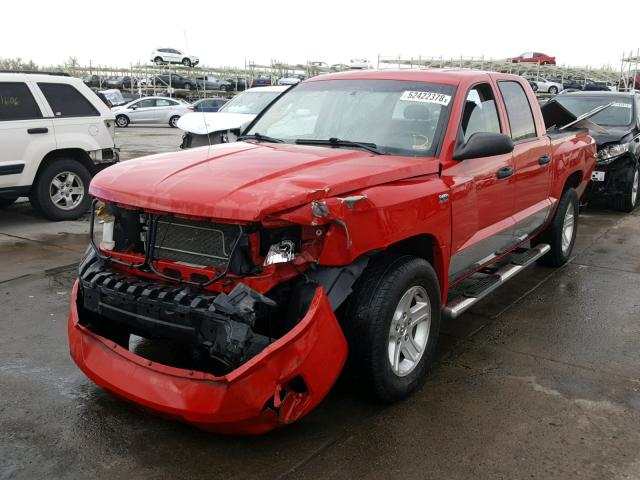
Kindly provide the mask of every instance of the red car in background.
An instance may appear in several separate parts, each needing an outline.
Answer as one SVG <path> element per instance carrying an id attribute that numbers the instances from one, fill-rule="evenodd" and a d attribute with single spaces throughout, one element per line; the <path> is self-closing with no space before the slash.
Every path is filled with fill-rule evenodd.
<path id="1" fill-rule="evenodd" d="M 534 63 L 538 63 L 542 65 L 555 65 L 556 61 L 555 57 L 551 57 L 547 55 L 542 53 L 532 52 L 527 52 L 515 57 L 510 60 L 514 63 L 529 62 Z"/>

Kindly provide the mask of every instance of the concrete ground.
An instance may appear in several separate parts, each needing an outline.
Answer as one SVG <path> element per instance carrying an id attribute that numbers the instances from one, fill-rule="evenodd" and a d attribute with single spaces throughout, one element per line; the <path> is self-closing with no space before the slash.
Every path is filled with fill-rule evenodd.
<path id="1" fill-rule="evenodd" d="M 176 478 L 273 479 L 349 478 L 458 479 L 640 479 L 640 212 L 630 215 L 592 209 L 581 215 L 574 260 L 558 271 L 535 265 L 466 314 L 446 326 L 440 342 L 440 359 L 423 388 L 410 398 L 392 406 L 378 406 L 342 379 L 318 409 L 297 424 L 258 438 L 234 438 L 201 432 L 187 425 L 161 419 L 114 398 L 93 385 L 70 361 L 66 339 L 69 292 L 78 258 L 86 245 L 87 221 L 49 223 L 32 214 L 28 203 L 19 203 L 0 215 L 0 479 L 75 478 L 172 479 Z M 173 150 L 179 141 L 179 132 L 165 128 L 130 128 L 117 131 L 125 158 L 142 153 Z"/>

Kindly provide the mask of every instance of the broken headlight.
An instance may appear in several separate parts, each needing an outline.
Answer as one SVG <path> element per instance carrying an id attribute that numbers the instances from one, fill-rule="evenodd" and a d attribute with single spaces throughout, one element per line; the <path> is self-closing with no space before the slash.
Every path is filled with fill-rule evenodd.
<path id="1" fill-rule="evenodd" d="M 624 143 L 625 144 L 614 144 L 608 145 L 599 150 L 597 154 L 597 164 L 602 165 L 606 165 L 611 163 L 618 157 L 628 152 L 628 144 Z"/>
<path id="2" fill-rule="evenodd" d="M 264 261 L 264 265 L 266 266 L 279 263 L 286 263 L 294 260 L 295 256 L 295 245 L 293 241 L 289 240 L 283 240 L 270 246 Z"/>

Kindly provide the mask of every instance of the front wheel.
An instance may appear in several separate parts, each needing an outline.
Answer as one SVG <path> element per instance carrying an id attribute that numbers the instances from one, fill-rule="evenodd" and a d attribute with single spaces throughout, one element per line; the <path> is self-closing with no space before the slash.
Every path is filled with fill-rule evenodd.
<path id="1" fill-rule="evenodd" d="M 177 123 L 180 117 L 178 116 L 172 116 L 169 121 L 169 125 L 173 128 L 177 128 Z"/>
<path id="2" fill-rule="evenodd" d="M 91 175 L 87 168 L 79 162 L 70 158 L 58 158 L 51 161 L 38 175 L 36 183 L 32 190 L 30 198 L 33 207 L 47 219 L 56 221 L 63 220 L 74 220 L 81 216 L 88 210 L 90 202 L 88 191 Z"/>
<path id="3" fill-rule="evenodd" d="M 349 343 L 351 361 L 378 399 L 383 402 L 393 402 L 408 396 L 421 385 L 432 362 L 439 332 L 441 311 L 439 284 L 434 270 L 426 260 L 411 256 L 394 256 L 374 260 L 357 282 L 342 317 L 343 327 Z"/>
<path id="4" fill-rule="evenodd" d="M 549 244 L 551 248 L 549 252 L 539 260 L 539 263 L 549 266 L 558 267 L 564 265 L 569 259 L 574 246 L 577 232 L 578 208 L 579 199 L 575 189 L 569 188 L 563 194 L 560 200 L 554 217 L 550 225 L 536 238 L 534 243 L 545 243 Z"/>
<path id="5" fill-rule="evenodd" d="M 119 127 L 123 128 L 128 126 L 129 124 L 129 120 L 127 116 L 123 115 L 118 115 L 116 118 L 116 125 Z"/>
<path id="6" fill-rule="evenodd" d="M 639 165 L 635 165 L 634 167 L 629 169 L 628 176 L 628 180 L 626 183 L 625 190 L 623 194 L 616 198 L 615 203 L 615 208 L 620 211 L 625 212 L 632 212 L 636 207 L 638 203 L 638 193 L 640 181 Z"/>
<path id="7" fill-rule="evenodd" d="M 184 89 L 190 90 L 192 87 L 193 86 L 189 83 L 185 83 L 183 86 Z"/>
<path id="8" fill-rule="evenodd" d="M 182 60 L 182 64 L 186 67 L 191 67 L 192 64 L 190 60 L 191 59 L 185 58 Z"/>

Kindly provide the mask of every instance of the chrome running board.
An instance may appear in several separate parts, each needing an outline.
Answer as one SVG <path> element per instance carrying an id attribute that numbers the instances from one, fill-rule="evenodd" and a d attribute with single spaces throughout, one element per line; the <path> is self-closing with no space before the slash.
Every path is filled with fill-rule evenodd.
<path id="1" fill-rule="evenodd" d="M 477 273 L 478 277 L 464 281 L 460 286 L 456 286 L 449 294 L 449 299 L 443 310 L 443 317 L 453 319 L 459 316 L 493 291 L 547 253 L 550 249 L 549 244 L 540 244 L 532 248 L 521 248 L 500 261 L 498 266 L 494 267 L 490 266 Z"/>

